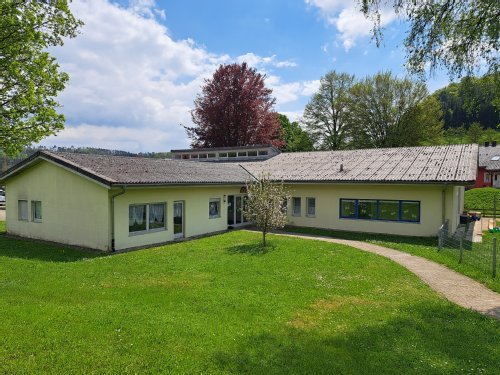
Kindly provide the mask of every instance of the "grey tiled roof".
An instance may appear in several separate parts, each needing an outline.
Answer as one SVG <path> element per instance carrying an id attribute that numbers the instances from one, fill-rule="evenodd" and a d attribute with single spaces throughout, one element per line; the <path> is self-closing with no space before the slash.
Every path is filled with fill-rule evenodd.
<path id="1" fill-rule="evenodd" d="M 261 162 L 234 163 L 214 163 L 164 159 L 160 159 L 39 151 L 2 174 L 0 181 L 20 172 L 27 167 L 43 158 L 59 164 L 107 185 L 148 185 L 217 184 L 243 184 L 262 173 L 269 173 L 272 179 L 287 182 L 310 182 L 315 183 L 332 182 L 403 183 L 442 183 L 451 182 L 467 184 L 472 182 L 476 179 L 478 151 L 478 145 L 438 146 L 376 149 L 294 153 L 283 153 Z"/>
<path id="2" fill-rule="evenodd" d="M 241 164 L 256 177 L 263 173 L 270 174 L 272 179 L 293 182 L 339 182 L 432 183 L 450 182 L 467 183 L 473 182 L 476 178 L 478 145 L 450 145 L 446 146 L 415 147 L 335 151 L 290 153 L 280 154 L 264 162 Z"/>
<path id="3" fill-rule="evenodd" d="M 4 173 L 2 179 L 15 173 L 25 165 L 35 162 L 39 157 L 47 159 L 69 168 L 107 185 L 118 184 L 142 185 L 171 184 L 243 184 L 251 178 L 241 167 L 235 164 L 222 164 L 202 163 L 178 160 L 132 157 L 55 152 L 40 151 Z"/>
<path id="4" fill-rule="evenodd" d="M 500 160 L 491 160 L 493 157 L 498 156 L 500 157 L 500 146 L 492 147 L 484 147 L 480 146 L 479 149 L 479 167 L 484 167 L 488 170 L 500 170 Z"/>

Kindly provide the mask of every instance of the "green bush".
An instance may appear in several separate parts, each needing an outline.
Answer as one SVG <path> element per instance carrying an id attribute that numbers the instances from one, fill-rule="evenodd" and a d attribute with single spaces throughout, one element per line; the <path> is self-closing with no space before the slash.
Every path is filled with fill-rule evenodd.
<path id="1" fill-rule="evenodd" d="M 478 188 L 469 190 L 465 192 L 464 206 L 466 210 L 475 209 L 485 209 L 492 210 L 494 206 L 494 197 L 496 196 L 497 205 L 496 209 L 500 211 L 500 189 L 492 188 L 488 187 L 486 188 Z"/>

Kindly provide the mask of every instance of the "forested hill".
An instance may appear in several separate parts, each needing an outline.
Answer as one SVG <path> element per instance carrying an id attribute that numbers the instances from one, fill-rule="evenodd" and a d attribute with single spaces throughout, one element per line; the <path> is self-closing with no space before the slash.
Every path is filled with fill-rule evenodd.
<path id="1" fill-rule="evenodd" d="M 496 73 L 479 77 L 463 78 L 460 82 L 451 84 L 443 88 L 436 91 L 433 95 L 440 101 L 444 116 L 444 128 L 446 129 L 463 127 L 467 129 L 474 123 L 479 123 L 483 129 L 496 129 L 500 122 L 500 73 Z"/>

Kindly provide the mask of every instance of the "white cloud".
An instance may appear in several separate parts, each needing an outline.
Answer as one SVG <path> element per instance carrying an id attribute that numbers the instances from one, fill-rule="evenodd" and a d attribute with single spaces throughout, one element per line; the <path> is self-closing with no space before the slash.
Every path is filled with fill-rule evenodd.
<path id="1" fill-rule="evenodd" d="M 203 82 L 221 64 L 236 61 L 244 61 L 264 72 L 266 67 L 283 68 L 296 66 L 293 61 L 281 61 L 275 56 L 261 57 L 251 52 L 234 58 L 225 54 L 213 54 L 190 39 L 174 40 L 160 20 L 164 17 L 164 11 L 156 7 L 154 0 L 134 0 L 126 7 L 104 0 L 81 0 L 70 4 L 73 14 L 85 22 L 80 36 L 66 41 L 64 47 L 52 50 L 63 70 L 69 73 L 70 81 L 59 100 L 67 120 L 67 127 L 55 137 L 50 137 L 41 143 L 47 145 L 86 145 L 138 151 L 163 151 L 172 148 L 185 148 L 188 143 L 184 130 L 179 124 L 191 126 L 190 110 Z M 275 86 L 279 103 L 292 101 L 300 96 L 301 83 L 279 83 Z"/>
<path id="2" fill-rule="evenodd" d="M 339 33 L 339 37 L 345 50 L 348 51 L 355 46 L 357 41 L 370 35 L 373 27 L 373 21 L 369 19 L 365 18 L 364 14 L 360 11 L 360 7 L 358 1 L 348 0 L 304 0 L 307 5 L 318 8 L 321 15 L 329 25 L 335 26 Z M 381 14 L 380 23 L 383 28 L 395 20 L 397 16 L 393 9 L 386 5 L 381 8 Z"/>
<path id="3" fill-rule="evenodd" d="M 272 66 L 280 68 L 287 67 L 295 67 L 298 65 L 292 61 L 277 61 L 276 55 L 266 57 L 262 57 L 250 52 L 243 55 L 238 56 L 235 60 L 239 63 L 246 62 L 252 67 L 257 68 L 265 66 Z"/>

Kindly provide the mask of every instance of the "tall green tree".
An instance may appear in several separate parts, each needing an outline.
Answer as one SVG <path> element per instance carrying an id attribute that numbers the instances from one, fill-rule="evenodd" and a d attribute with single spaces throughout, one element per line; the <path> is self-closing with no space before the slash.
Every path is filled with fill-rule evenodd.
<path id="1" fill-rule="evenodd" d="M 305 108 L 303 119 L 307 130 L 319 148 L 329 150 L 336 150 L 344 148 L 346 144 L 347 136 L 345 118 L 346 109 L 348 101 L 349 91 L 354 83 L 354 76 L 346 73 L 339 73 L 332 71 L 321 78 L 319 90 L 313 96 Z"/>
<path id="2" fill-rule="evenodd" d="M 413 146 L 422 144 L 437 143 L 442 134 L 442 112 L 438 102 L 433 98 L 428 98 L 427 88 L 424 83 L 413 81 L 407 78 L 398 79 L 389 72 L 377 74 L 366 78 L 352 87 L 350 91 L 347 120 L 352 146 L 361 148 L 372 147 L 378 148 L 385 147 Z"/>
<path id="3" fill-rule="evenodd" d="M 300 124 L 295 121 L 291 123 L 287 116 L 282 114 L 278 114 L 278 116 L 282 129 L 283 140 L 285 144 L 282 149 L 283 151 L 287 152 L 310 151 L 314 151 L 314 143 L 309 134 L 301 128 Z"/>
<path id="4" fill-rule="evenodd" d="M 64 116 L 57 112 L 58 104 L 54 97 L 63 90 L 68 79 L 68 75 L 60 70 L 55 58 L 50 55 L 46 48 L 53 46 L 62 45 L 64 38 L 75 37 L 82 22 L 76 19 L 70 11 L 67 0 L 43 0 L 39 1 L 19 0 L 0 0 L 0 150 L 10 155 L 14 155 L 26 146 L 58 131 L 64 127 Z"/>
<path id="5" fill-rule="evenodd" d="M 409 23 L 409 29 L 405 41 L 405 45 L 407 52 L 407 67 L 411 73 L 425 74 L 426 65 L 430 67 L 431 72 L 442 66 L 448 70 L 450 76 L 457 77 L 464 75 L 470 75 L 485 63 L 490 72 L 497 72 L 499 64 L 499 52 L 500 28 L 499 24 L 500 10 L 500 2 L 496 0 L 450 0 L 426 1 L 404 0 L 360 0 L 362 12 L 374 22 L 374 35 L 378 45 L 381 41 L 382 33 L 380 19 L 381 9 L 391 3 L 396 12 L 402 13 Z"/>

